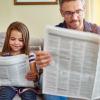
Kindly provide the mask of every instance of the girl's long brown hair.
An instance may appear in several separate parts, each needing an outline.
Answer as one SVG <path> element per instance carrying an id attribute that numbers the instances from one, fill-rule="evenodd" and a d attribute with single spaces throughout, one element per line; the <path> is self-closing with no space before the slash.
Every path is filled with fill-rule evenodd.
<path id="1" fill-rule="evenodd" d="M 29 53 L 29 31 L 26 25 L 20 22 L 16 21 L 16 22 L 11 23 L 8 28 L 7 30 L 5 39 L 4 44 L 2 51 L 2 54 L 9 53 L 10 53 L 10 49 L 11 50 L 9 45 L 9 41 L 12 29 L 13 30 L 15 30 L 21 33 L 22 33 L 23 42 L 24 46 L 21 52 L 27 54 Z"/>

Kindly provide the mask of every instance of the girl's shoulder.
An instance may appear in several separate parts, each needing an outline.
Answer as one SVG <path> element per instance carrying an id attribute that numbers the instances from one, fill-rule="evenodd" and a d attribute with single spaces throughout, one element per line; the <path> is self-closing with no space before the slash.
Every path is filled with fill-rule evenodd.
<path id="1" fill-rule="evenodd" d="M 10 53 L 1 53 L 0 55 L 3 56 L 11 56 Z"/>
<path id="2" fill-rule="evenodd" d="M 29 56 L 35 56 L 37 55 L 33 52 L 29 52 Z"/>

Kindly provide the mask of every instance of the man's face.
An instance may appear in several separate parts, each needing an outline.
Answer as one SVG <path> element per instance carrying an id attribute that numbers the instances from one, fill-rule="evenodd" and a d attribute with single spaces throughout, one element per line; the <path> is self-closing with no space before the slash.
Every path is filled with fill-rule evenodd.
<path id="1" fill-rule="evenodd" d="M 81 1 L 79 0 L 75 0 L 77 1 L 73 1 L 65 2 L 63 3 L 60 10 L 62 15 L 63 16 L 66 23 L 67 23 L 67 27 L 72 29 L 79 30 L 83 30 L 83 25 L 84 11 L 83 5 Z"/>

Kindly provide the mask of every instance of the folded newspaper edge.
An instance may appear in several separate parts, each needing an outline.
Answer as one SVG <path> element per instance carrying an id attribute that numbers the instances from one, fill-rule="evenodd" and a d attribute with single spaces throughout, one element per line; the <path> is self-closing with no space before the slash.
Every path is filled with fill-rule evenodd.
<path id="1" fill-rule="evenodd" d="M 25 77 L 27 73 L 30 69 L 29 63 L 29 59 L 27 55 L 23 54 L 19 54 L 21 55 L 12 56 L 8 56 L 4 57 L 0 56 L 0 86 L 14 86 L 29 87 L 34 87 L 34 85 L 33 81 L 28 81 Z"/>
<path id="2" fill-rule="evenodd" d="M 67 36 L 73 38 L 80 39 L 78 38 L 85 40 L 89 40 L 95 42 L 100 42 L 100 35 L 93 33 L 80 31 L 69 29 L 62 28 L 53 26 L 47 26 L 46 29 L 46 36 L 48 32 L 49 35 L 50 33 L 51 35 L 51 33 L 56 35 L 56 34 L 60 36 L 65 36 L 66 37 Z M 67 35 L 67 33 L 68 33 L 68 34 Z"/>

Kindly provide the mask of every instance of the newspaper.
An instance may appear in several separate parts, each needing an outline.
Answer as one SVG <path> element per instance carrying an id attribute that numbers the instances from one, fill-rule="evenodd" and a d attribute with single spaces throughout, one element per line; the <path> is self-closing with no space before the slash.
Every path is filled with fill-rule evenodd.
<path id="1" fill-rule="evenodd" d="M 20 87 L 18 86 L 25 87 L 34 87 L 34 85 L 33 81 L 28 81 L 25 77 L 27 73 L 30 69 L 29 65 L 29 61 L 28 56 L 24 54 L 19 54 L 21 55 L 12 56 L 8 56 L 4 57 L 0 56 L 0 86 L 16 86 Z"/>
<path id="2" fill-rule="evenodd" d="M 48 26 L 44 42 L 44 46 L 46 50 L 47 50 L 51 53 L 52 57 L 52 62 L 44 69 L 43 78 L 43 93 L 48 94 L 62 96 L 76 98 L 86 100 L 96 100 L 96 99 L 100 100 L 100 58 L 99 53 L 100 53 L 99 49 L 100 43 L 100 36 L 96 34 L 87 32 L 84 32 L 67 29 L 50 26 Z"/>

